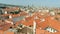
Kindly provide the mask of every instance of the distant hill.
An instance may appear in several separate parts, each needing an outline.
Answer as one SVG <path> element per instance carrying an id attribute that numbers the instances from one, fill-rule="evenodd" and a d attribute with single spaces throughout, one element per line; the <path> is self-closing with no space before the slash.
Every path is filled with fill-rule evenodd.
<path id="1" fill-rule="evenodd" d="M 19 7 L 22 8 L 26 6 L 17 5 L 14 5 L 6 4 L 0 3 L 0 7 Z"/>

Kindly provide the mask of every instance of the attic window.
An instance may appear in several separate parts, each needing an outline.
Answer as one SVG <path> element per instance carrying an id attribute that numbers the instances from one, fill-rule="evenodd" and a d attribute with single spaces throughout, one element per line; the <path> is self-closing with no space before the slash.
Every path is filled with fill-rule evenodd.
<path id="1" fill-rule="evenodd" d="M 43 22 L 46 20 L 44 18 L 39 20 L 41 20 L 41 22 Z"/>
<path id="2" fill-rule="evenodd" d="M 9 28 L 12 29 L 12 27 Z"/>

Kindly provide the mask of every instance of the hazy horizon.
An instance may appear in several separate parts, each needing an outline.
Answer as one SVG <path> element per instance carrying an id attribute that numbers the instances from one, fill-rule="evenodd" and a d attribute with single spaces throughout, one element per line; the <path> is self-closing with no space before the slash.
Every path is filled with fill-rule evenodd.
<path id="1" fill-rule="evenodd" d="M 60 7 L 60 0 L 0 0 L 0 3 L 7 4 L 15 5 L 19 5 L 28 6 L 29 5 L 30 6 L 34 5 L 32 6 L 41 7 Z"/>

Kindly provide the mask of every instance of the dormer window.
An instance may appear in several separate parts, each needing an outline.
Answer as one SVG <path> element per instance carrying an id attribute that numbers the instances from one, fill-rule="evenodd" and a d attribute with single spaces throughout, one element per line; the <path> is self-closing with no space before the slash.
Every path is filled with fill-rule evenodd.
<path id="1" fill-rule="evenodd" d="M 53 33 L 57 32 L 57 30 L 53 28 L 49 27 L 48 27 L 44 30 L 46 30 Z"/>

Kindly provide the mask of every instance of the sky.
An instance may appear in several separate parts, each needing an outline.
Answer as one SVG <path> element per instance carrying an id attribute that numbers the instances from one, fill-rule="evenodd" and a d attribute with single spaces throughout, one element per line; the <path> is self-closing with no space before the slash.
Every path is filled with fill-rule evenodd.
<path id="1" fill-rule="evenodd" d="M 0 0 L 0 3 L 7 4 L 16 5 L 20 5 L 27 6 L 28 5 L 33 6 L 31 5 L 36 6 L 39 7 L 37 6 L 41 7 L 40 6 L 53 7 L 60 7 L 60 0 Z"/>

